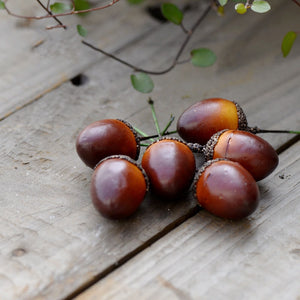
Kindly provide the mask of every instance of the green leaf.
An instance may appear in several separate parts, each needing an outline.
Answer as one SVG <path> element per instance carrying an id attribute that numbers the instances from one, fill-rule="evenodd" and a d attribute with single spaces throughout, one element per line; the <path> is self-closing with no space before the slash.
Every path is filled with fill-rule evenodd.
<path id="1" fill-rule="evenodd" d="M 182 21 L 183 18 L 183 14 L 181 10 L 175 5 L 171 3 L 163 3 L 161 7 L 161 10 L 164 17 L 171 22 L 177 25 L 180 25 Z"/>
<path id="2" fill-rule="evenodd" d="M 270 4 L 266 1 L 256 0 L 254 0 L 251 6 L 251 10 L 258 13 L 264 13 L 270 10 L 271 8 Z"/>
<path id="3" fill-rule="evenodd" d="M 289 53 L 292 47 L 297 36 L 296 32 L 290 31 L 284 37 L 282 41 L 281 49 L 282 51 L 283 56 L 286 57 Z"/>
<path id="4" fill-rule="evenodd" d="M 213 65 L 217 59 L 216 56 L 212 50 L 205 48 L 198 48 L 200 49 L 195 49 L 191 51 L 191 57 L 192 55 L 191 62 L 194 66 L 201 67 L 207 67 Z"/>
<path id="5" fill-rule="evenodd" d="M 235 9 L 238 14 L 245 14 L 247 11 L 247 9 L 245 5 L 243 4 L 245 3 L 238 3 L 235 5 Z"/>
<path id="6" fill-rule="evenodd" d="M 144 0 L 127 0 L 129 3 L 134 5 L 142 3 Z"/>
<path id="7" fill-rule="evenodd" d="M 5 9 L 5 3 L 2 1 L 0 1 L 0 9 Z"/>
<path id="8" fill-rule="evenodd" d="M 82 25 L 78 24 L 77 27 L 77 31 L 80 36 L 85 37 L 87 36 L 87 31 Z"/>
<path id="9" fill-rule="evenodd" d="M 226 5 L 228 1 L 229 0 L 218 0 L 219 4 L 222 6 Z"/>
<path id="10" fill-rule="evenodd" d="M 153 90 L 154 86 L 154 84 L 150 76 L 147 74 L 140 72 L 141 73 L 132 74 L 131 77 L 131 82 L 134 88 L 138 91 L 142 93 L 149 93 Z"/>
<path id="11" fill-rule="evenodd" d="M 54 4 L 50 5 L 50 8 L 53 13 L 56 14 L 64 13 L 65 12 L 71 10 L 71 6 L 68 4 L 63 3 L 59 2 L 55 2 Z"/>
<path id="12" fill-rule="evenodd" d="M 76 11 L 86 10 L 91 8 L 91 7 L 90 3 L 86 0 L 74 0 L 75 8 Z M 81 13 L 78 15 L 83 16 L 89 13 L 87 13 L 87 12 L 85 13 Z"/>

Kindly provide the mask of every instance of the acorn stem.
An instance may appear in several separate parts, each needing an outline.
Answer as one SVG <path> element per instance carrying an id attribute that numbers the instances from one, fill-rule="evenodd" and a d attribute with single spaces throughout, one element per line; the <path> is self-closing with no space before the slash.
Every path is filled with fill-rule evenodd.
<path id="1" fill-rule="evenodd" d="M 161 137 L 162 133 L 161 135 L 161 132 L 157 118 L 156 112 L 154 106 L 154 101 L 150 98 L 149 97 L 148 102 L 151 108 L 153 120 L 154 120 L 155 125 L 158 136 Z"/>
<path id="2" fill-rule="evenodd" d="M 151 139 L 151 141 L 155 141 L 154 140 L 150 135 L 149 137 L 146 133 L 135 127 L 134 128 L 134 129 L 136 132 L 142 136 L 142 139 L 141 137 L 138 139 L 143 140 Z"/>
<path id="3" fill-rule="evenodd" d="M 257 127 L 248 127 L 248 131 L 254 134 L 261 133 L 281 133 L 296 134 L 300 134 L 300 131 L 286 130 L 271 130 L 261 129 Z"/>
<path id="4" fill-rule="evenodd" d="M 157 134 L 149 136 L 143 135 L 144 136 L 140 137 L 140 141 L 142 141 L 150 139 L 152 140 L 153 139 L 159 137 L 159 135 Z M 164 133 L 163 136 L 170 135 L 178 132 L 176 131 L 172 131 L 168 132 L 168 131 Z"/>
<path id="5" fill-rule="evenodd" d="M 165 134 L 175 119 L 175 117 L 171 114 L 169 121 L 164 129 L 161 133 L 162 136 L 165 135 Z"/>

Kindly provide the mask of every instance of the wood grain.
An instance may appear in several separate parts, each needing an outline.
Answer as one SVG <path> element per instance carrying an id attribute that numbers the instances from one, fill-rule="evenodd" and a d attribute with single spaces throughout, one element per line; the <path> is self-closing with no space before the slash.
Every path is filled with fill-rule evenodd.
<path id="1" fill-rule="evenodd" d="M 68 82 L 12 114 L 0 122 L 0 183 L 1 191 L 0 200 L 2 211 L 0 219 L 0 281 L 1 299 L 59 299 L 71 295 L 102 277 L 197 212 L 196 204 L 189 195 L 177 202 L 164 202 L 148 197 L 137 214 L 128 220 L 115 222 L 104 219 L 96 213 L 91 204 L 89 193 L 89 183 L 92 172 L 84 166 L 75 153 L 74 143 L 79 131 L 95 120 L 105 118 L 124 118 L 151 134 L 154 130 L 150 111 L 146 103 L 147 96 L 134 91 L 130 86 L 128 69 L 92 53 L 95 64 L 82 66 L 89 81 L 81 87 L 77 87 Z M 276 40 L 280 34 L 294 26 L 296 13 L 293 5 L 283 10 L 283 1 L 274 6 L 273 12 L 264 16 L 252 16 L 246 19 L 236 18 L 235 14 L 229 12 L 226 19 L 218 19 L 211 13 L 193 39 L 192 45 L 209 46 L 217 52 L 219 59 L 214 67 L 204 70 L 185 65 L 181 65 L 171 73 L 161 77 L 155 77 L 156 90 L 152 95 L 156 102 L 156 106 L 160 120 L 166 122 L 171 112 L 177 117 L 189 104 L 206 97 L 219 96 L 237 100 L 243 105 L 251 123 L 268 127 L 295 128 L 299 125 L 299 50 L 298 43 L 288 60 L 282 60 Z M 182 38 L 182 33 L 170 24 L 147 34 L 147 40 L 126 42 L 124 38 L 122 57 L 149 68 L 162 68 L 168 65 Z M 270 141 L 274 147 L 278 147 L 290 140 L 292 136 L 266 135 L 266 139 Z M 18 93 L 21 100 L 16 101 L 20 106 L 28 102 L 27 92 L 35 94 L 31 87 L 21 86 Z M 243 49 L 247 54 L 247 60 L 235 60 L 238 51 L 232 53 L 232 49 Z M 198 15 L 197 11 L 189 13 L 191 23 Z M 268 197 L 277 199 L 278 195 L 265 193 L 263 199 Z M 279 187 L 285 192 L 290 187 L 283 184 Z M 282 20 L 282 24 L 275 28 L 271 25 Z M 112 36 L 112 46 L 118 37 Z M 267 35 L 271 42 L 264 43 Z M 27 78 L 30 68 L 23 74 Z M 212 218 L 206 216 L 208 224 Z M 256 34 L 259 27 L 263 32 Z M 10 105 L 7 98 L 4 105 Z M 227 222 L 217 221 L 225 226 Z"/>
<path id="2" fill-rule="evenodd" d="M 53 30 L 44 30 L 47 25 L 56 23 L 52 20 L 34 21 L 27 23 L 22 20 L 14 18 L 1 11 L 0 29 L 5 40 L 0 47 L 0 67 L 2 71 L 0 75 L 0 120 L 6 117 L 21 107 L 38 99 L 71 78 L 79 74 L 91 65 L 104 58 L 81 44 L 81 38 L 76 32 L 76 25 L 80 22 L 88 31 L 88 39 L 108 51 L 117 51 L 133 41 L 141 38 L 161 25 L 148 16 L 143 8 L 135 6 L 129 6 L 124 0 L 110 8 L 98 12 L 92 13 L 87 17 L 66 17 L 61 20 L 68 26 L 68 30 L 59 29 Z M 33 14 L 29 3 L 18 2 L 21 12 L 25 15 Z M 11 6 L 12 10 L 18 8 Z"/>
<path id="3" fill-rule="evenodd" d="M 300 207 L 299 199 L 300 189 L 299 180 L 300 142 L 280 156 L 280 164 L 275 174 L 260 183 L 262 199 L 258 211 L 246 220 L 237 222 L 225 221 L 212 216 L 203 210 L 124 265 L 85 292 L 78 296 L 76 300 L 93 299 L 112 299 L 298 299 L 300 294 L 299 280 L 300 272 L 300 223 L 299 219 Z"/>

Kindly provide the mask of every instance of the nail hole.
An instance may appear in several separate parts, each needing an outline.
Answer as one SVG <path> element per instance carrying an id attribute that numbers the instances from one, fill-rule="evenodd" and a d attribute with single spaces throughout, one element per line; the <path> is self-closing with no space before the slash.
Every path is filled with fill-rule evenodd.
<path id="1" fill-rule="evenodd" d="M 73 85 L 78 86 L 84 85 L 88 80 L 88 77 L 82 74 L 80 74 L 74 77 L 70 80 Z"/>
<path id="2" fill-rule="evenodd" d="M 167 22 L 167 20 L 163 15 L 161 11 L 161 9 L 159 5 L 154 5 L 156 6 L 148 6 L 146 9 L 147 12 L 151 17 L 160 22 L 163 23 Z"/>
<path id="3" fill-rule="evenodd" d="M 12 256 L 18 257 L 23 256 L 26 252 L 26 250 L 22 248 L 18 248 L 12 251 Z"/>

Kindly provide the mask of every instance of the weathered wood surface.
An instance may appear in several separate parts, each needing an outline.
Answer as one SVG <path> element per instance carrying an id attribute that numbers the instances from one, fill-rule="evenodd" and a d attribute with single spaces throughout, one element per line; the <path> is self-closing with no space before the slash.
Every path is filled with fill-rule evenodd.
<path id="1" fill-rule="evenodd" d="M 65 17 L 60 20 L 68 26 L 68 30 L 59 29 L 47 31 L 44 27 L 57 24 L 52 20 L 33 21 L 29 23 L 21 19 L 17 19 L 7 15 L 4 11 L 0 11 L 0 27 L 2 39 L 0 47 L 0 67 L 1 71 L 0 78 L 0 120 L 21 107 L 38 99 L 71 78 L 79 74 L 91 65 L 104 58 L 80 43 L 82 39 L 76 32 L 76 24 L 81 24 L 88 29 L 88 38 L 98 46 L 108 51 L 117 51 L 133 41 L 140 39 L 148 33 L 158 27 L 158 23 L 148 16 L 144 10 L 138 7 L 129 7 L 125 0 L 120 2 L 110 8 L 91 14 L 87 17 Z M 35 1 L 17 2 L 12 1 L 11 10 L 16 10 L 25 15 L 32 15 L 31 5 Z M 46 14 L 38 9 L 35 15 L 41 15 Z M 35 46 L 42 42 L 40 46 Z"/>
<path id="2" fill-rule="evenodd" d="M 262 200 L 258 210 L 247 220 L 236 222 L 225 221 L 201 211 L 195 216 L 178 227 L 88 290 L 76 298 L 77 300 L 92 299 L 115 299 L 215 299 L 299 299 L 300 293 L 299 279 L 300 275 L 300 204 L 299 200 L 300 188 L 299 173 L 300 151 L 300 141 L 280 156 L 280 164 L 276 172 L 268 178 L 260 182 Z"/>
<path id="3" fill-rule="evenodd" d="M 174 203 L 162 203 L 149 197 L 135 216 L 126 221 L 114 222 L 106 220 L 95 212 L 89 198 L 89 182 L 92 171 L 86 168 L 77 157 L 74 148 L 74 141 L 80 130 L 91 122 L 102 118 L 117 117 L 126 119 L 151 134 L 154 130 L 150 111 L 145 102 L 147 97 L 131 90 L 128 69 L 108 59 L 103 59 L 93 53 L 98 63 L 91 66 L 86 65 L 81 68 L 89 79 L 86 85 L 77 88 L 68 82 L 34 102 L 11 115 L 0 123 L 0 180 L 1 192 L 0 199 L 2 211 L 0 219 L 0 281 L 1 299 L 32 299 L 36 298 L 55 299 L 65 297 L 100 278 L 165 234 L 197 211 L 196 205 L 188 195 L 185 200 Z M 272 13 L 262 16 L 252 15 L 243 19 L 229 12 L 227 19 L 217 18 L 212 12 L 203 24 L 203 29 L 198 31 L 191 44 L 210 47 L 216 51 L 219 59 L 217 64 L 210 69 L 200 70 L 184 64 L 166 76 L 154 78 L 157 90 L 151 95 L 157 100 L 157 109 L 160 119 L 166 122 L 170 113 L 178 116 L 184 108 L 202 98 L 216 96 L 233 99 L 241 103 L 249 118 L 249 123 L 268 128 L 299 128 L 299 43 L 295 45 L 290 57 L 284 61 L 280 54 L 280 37 L 287 31 L 296 26 L 297 12 L 293 5 L 283 5 L 283 1 L 275 5 Z M 171 54 L 176 52 L 182 34 L 170 25 L 164 25 L 161 29 L 149 34 L 143 43 L 136 42 L 128 43 L 121 53 L 123 57 L 154 69 L 168 66 Z M 276 149 L 290 140 L 292 136 L 265 135 Z M 263 200 L 268 197 L 276 199 L 276 194 L 264 193 Z M 237 59 L 240 49 L 244 49 L 242 60 Z M 194 11 L 190 16 L 190 23 L 198 14 Z M 283 180 L 282 191 L 290 190 Z M 228 226 L 226 221 L 217 221 L 223 226 Z M 25 92 L 20 101 L 18 105 L 27 97 Z M 257 29 L 263 30 L 257 35 Z M 276 22 L 281 24 L 274 28 Z M 297 195 L 292 189 L 291 194 Z"/>

